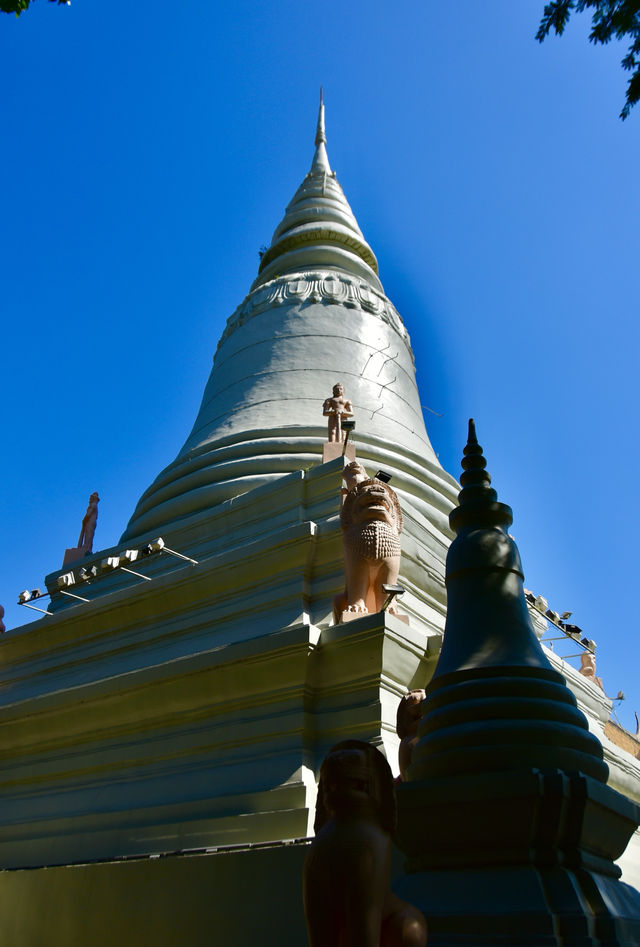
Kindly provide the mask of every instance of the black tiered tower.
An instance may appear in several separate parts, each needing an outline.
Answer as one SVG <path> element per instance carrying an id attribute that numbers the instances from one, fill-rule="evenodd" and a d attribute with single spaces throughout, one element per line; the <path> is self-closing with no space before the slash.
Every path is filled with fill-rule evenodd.
<path id="1" fill-rule="evenodd" d="M 400 882 L 401 893 L 424 911 L 430 924 L 429 945 L 628 945 L 640 944 L 640 893 L 619 881 L 620 871 L 613 861 L 621 855 L 640 820 L 640 808 L 605 785 L 608 774 L 601 747 L 560 674 L 552 668 L 535 636 L 524 597 L 522 567 L 517 547 L 506 531 L 512 522 L 512 509 L 497 500 L 471 420 L 458 504 L 449 519 L 456 536 L 447 558 L 448 613 L 443 648 L 427 692 L 409 780 L 399 788 L 399 843 L 408 857 L 406 877 Z"/>

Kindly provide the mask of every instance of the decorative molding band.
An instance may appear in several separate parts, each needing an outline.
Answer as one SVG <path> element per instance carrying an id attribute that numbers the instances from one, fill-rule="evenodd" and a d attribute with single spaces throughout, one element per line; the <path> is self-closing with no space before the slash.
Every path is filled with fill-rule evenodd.
<path id="1" fill-rule="evenodd" d="M 401 336 L 413 357 L 408 333 L 397 310 L 385 296 L 363 280 L 333 271 L 314 270 L 310 272 L 299 272 L 276 278 L 259 286 L 248 295 L 229 318 L 218 344 L 219 348 L 233 331 L 267 309 L 289 303 L 322 302 L 336 303 L 349 308 L 359 309 L 377 316 L 389 325 Z"/>

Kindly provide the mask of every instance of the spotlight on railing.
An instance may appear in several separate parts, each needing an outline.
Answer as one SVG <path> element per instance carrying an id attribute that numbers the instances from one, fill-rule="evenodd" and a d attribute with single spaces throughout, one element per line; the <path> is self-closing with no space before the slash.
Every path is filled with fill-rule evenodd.
<path id="1" fill-rule="evenodd" d="M 356 424 L 355 420 L 344 420 L 341 424 L 342 430 L 346 432 L 346 435 L 343 444 L 342 455 L 345 455 L 347 446 L 349 439 L 350 434 L 355 430 Z"/>
<path id="2" fill-rule="evenodd" d="M 151 577 L 145 575 L 141 573 L 128 568 L 128 564 L 136 561 L 140 555 L 140 551 L 136 549 L 126 549 L 119 557 L 119 565 L 122 570 L 146 581 L 152 581 Z"/>
<path id="3" fill-rule="evenodd" d="M 30 590 L 25 590 L 18 595 L 18 604 L 19 604 L 32 609 L 51 616 L 53 613 L 45 609 L 40 608 L 28 603 L 32 600 L 43 597 L 43 594 L 39 588 L 28 591 Z"/>
<path id="4" fill-rule="evenodd" d="M 57 580 L 58 591 L 64 595 L 86 603 L 90 601 L 90 600 L 74 593 L 68 591 L 68 587 L 76 584 L 76 578 L 73 571 L 60 575 Z"/>
<path id="5" fill-rule="evenodd" d="M 119 564 L 120 564 L 118 556 L 111 556 L 102 560 L 101 565 L 101 570 L 104 572 L 108 572 L 118 568 Z"/>
<path id="6" fill-rule="evenodd" d="M 144 557 L 157 552 L 163 552 L 189 562 L 194 565 L 198 564 L 198 561 L 181 553 L 167 547 L 162 537 L 159 537 L 141 549 L 141 553 Z"/>
<path id="7" fill-rule="evenodd" d="M 388 595 L 382 607 L 382 611 L 386 612 L 395 598 L 404 594 L 406 589 L 399 585 L 393 585 L 383 584 L 382 587 L 383 591 Z"/>
<path id="8" fill-rule="evenodd" d="M 374 476 L 374 479 L 380 480 L 382 482 L 387 484 L 392 480 L 392 475 L 382 470 L 378 470 Z"/>

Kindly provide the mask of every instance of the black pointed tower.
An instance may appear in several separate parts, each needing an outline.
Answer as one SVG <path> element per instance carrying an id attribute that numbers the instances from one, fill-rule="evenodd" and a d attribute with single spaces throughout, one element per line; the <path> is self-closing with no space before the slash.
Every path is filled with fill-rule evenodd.
<path id="1" fill-rule="evenodd" d="M 448 613 L 443 648 L 423 705 L 423 714 L 408 783 L 399 787 L 400 845 L 409 858 L 401 893 L 424 911 L 430 925 L 430 947 L 441 945 L 640 945 L 640 893 L 619 881 L 620 871 L 613 861 L 621 855 L 640 820 L 640 808 L 605 785 L 608 774 L 601 747 L 560 674 L 552 669 L 533 631 L 524 596 L 522 567 L 516 544 L 506 531 L 513 520 L 510 508 L 498 501 L 470 420 L 458 505 L 449 516 L 456 536 L 447 556 Z"/>

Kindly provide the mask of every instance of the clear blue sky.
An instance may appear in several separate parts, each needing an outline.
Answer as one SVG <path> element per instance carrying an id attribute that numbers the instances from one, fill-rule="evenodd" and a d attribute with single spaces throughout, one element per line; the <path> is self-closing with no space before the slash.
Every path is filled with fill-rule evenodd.
<path id="1" fill-rule="evenodd" d="M 142 491 L 175 455 L 193 423 L 220 331 L 256 275 L 259 246 L 266 244 L 311 161 L 319 85 L 325 86 L 329 158 L 379 262 L 382 281 L 411 332 L 423 403 L 444 416 L 426 413 L 428 431 L 444 467 L 457 476 L 468 416 L 474 416 L 500 498 L 512 505 L 527 586 L 573 618 L 598 645 L 598 670 L 610 695 L 626 691 L 617 715 L 632 730 L 639 705 L 635 538 L 639 527 L 637 399 L 640 106 L 620 123 L 626 77 L 618 65 L 625 48 L 589 46 L 585 16 L 574 18 L 562 40 L 533 41 L 544 0 L 486 0 L 325 3 L 116 0 L 59 6 L 38 0 L 19 18 L 0 16 L 0 70 L 3 93 L 0 305 L 4 316 L 0 596 L 9 629 L 36 614 L 14 606 L 19 590 L 43 585 L 43 576 L 61 565 L 64 548 L 75 544 L 89 494 L 96 488 L 101 496 L 96 549 L 116 543 Z"/>

